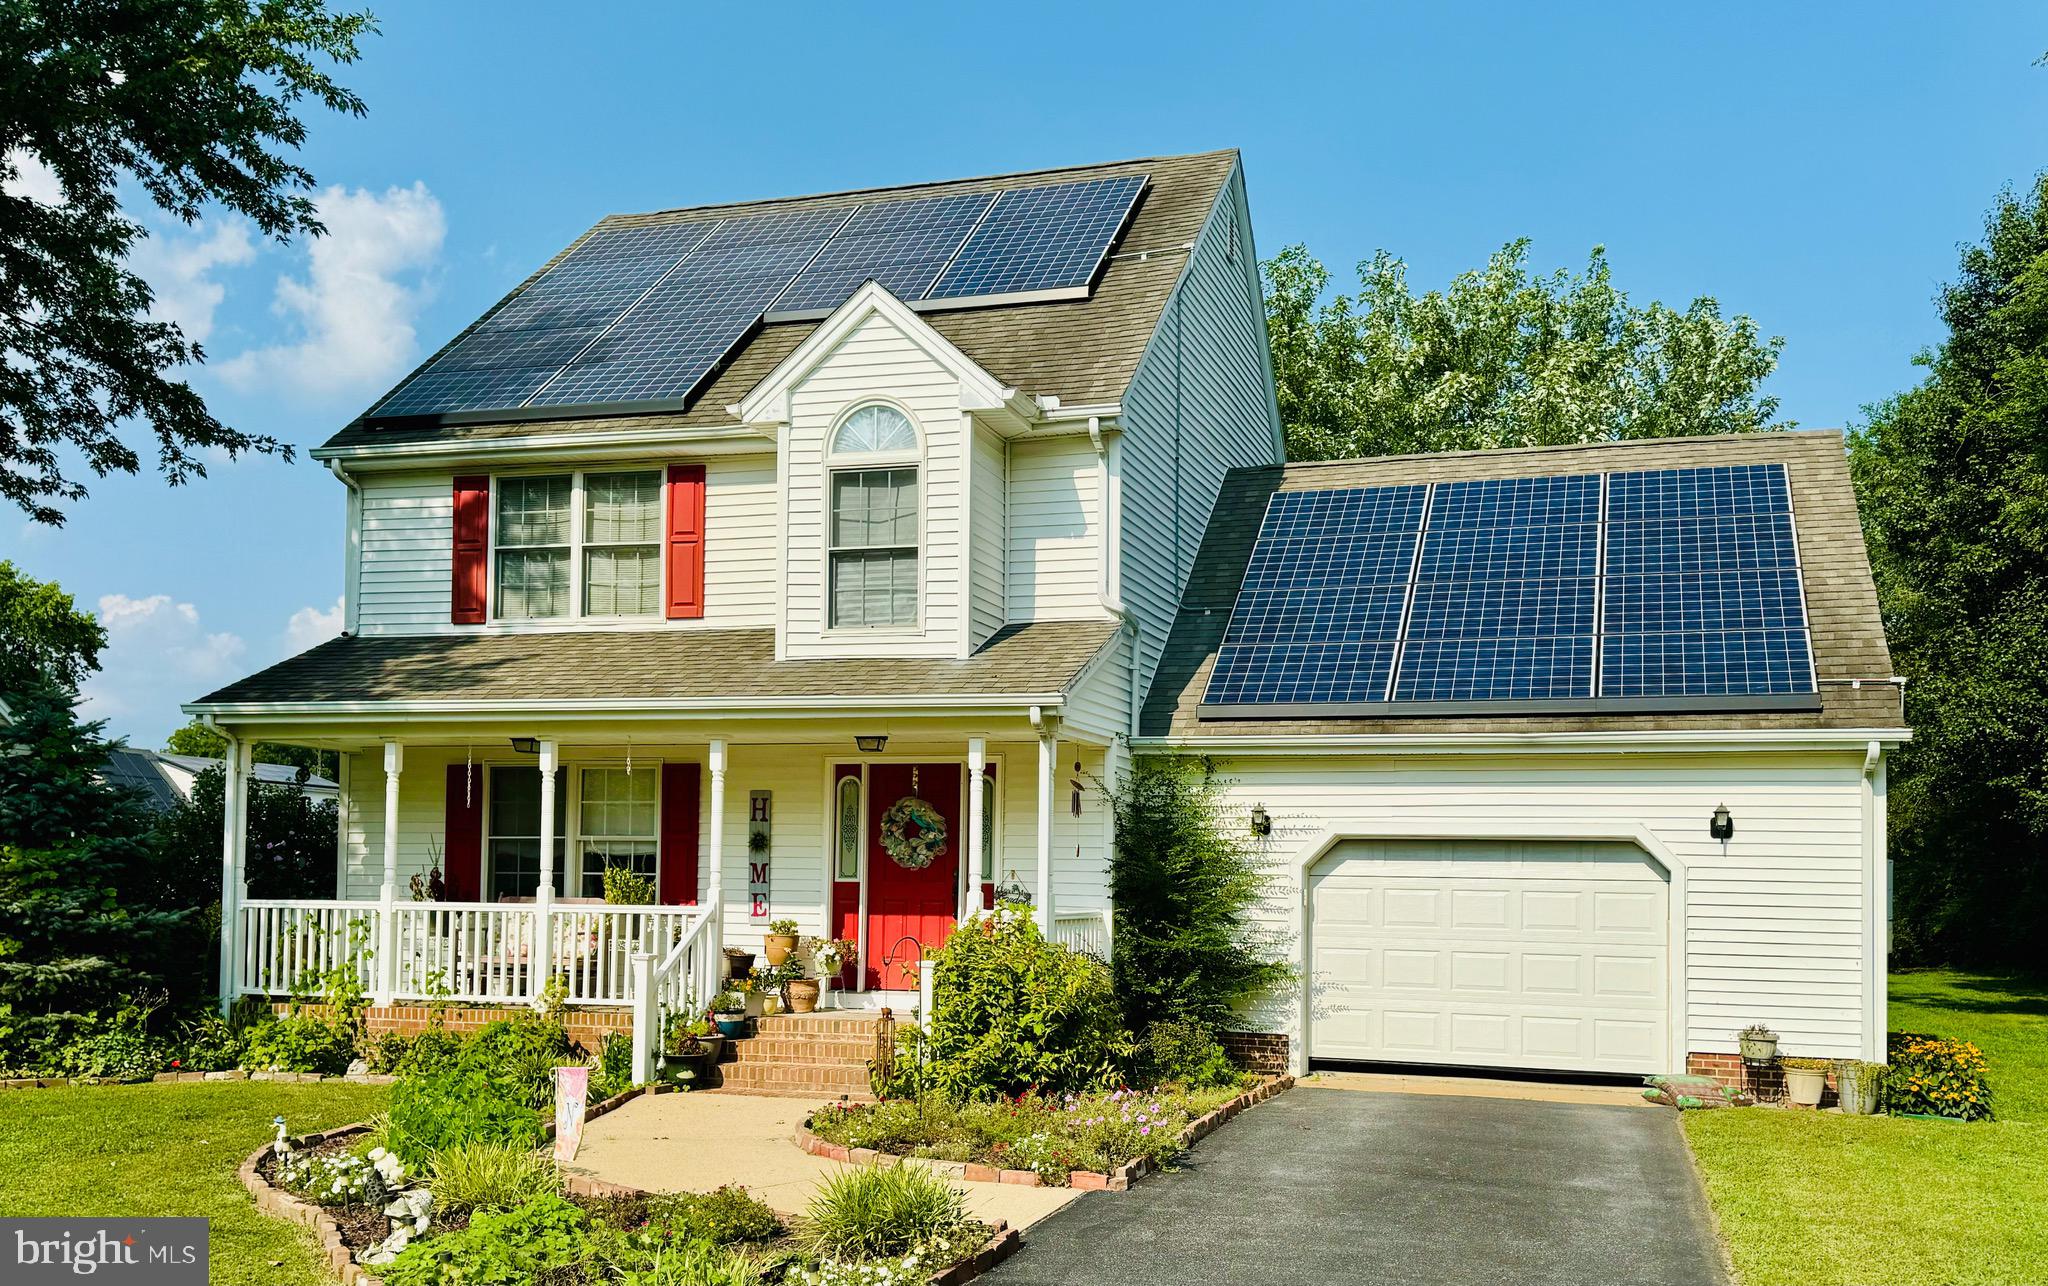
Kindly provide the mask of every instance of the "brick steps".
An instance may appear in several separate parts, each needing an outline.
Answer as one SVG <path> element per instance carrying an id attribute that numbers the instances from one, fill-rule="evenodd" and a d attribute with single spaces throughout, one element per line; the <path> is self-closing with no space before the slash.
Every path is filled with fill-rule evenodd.
<path id="1" fill-rule="evenodd" d="M 765 1089 L 869 1097 L 869 1071 L 863 1066 L 797 1065 L 725 1063 L 719 1067 L 721 1089 Z"/>
<path id="2" fill-rule="evenodd" d="M 816 1014 L 766 1016 L 755 1021 L 752 1035 L 729 1040 L 717 1069 L 719 1090 L 783 1096 L 870 1101 L 868 1062 L 873 1055 L 877 1015 Z"/>
<path id="3" fill-rule="evenodd" d="M 763 1036 L 730 1042 L 736 1062 L 821 1062 L 865 1065 L 872 1056 L 873 1038 L 823 1037 L 812 1040 L 778 1036 Z"/>

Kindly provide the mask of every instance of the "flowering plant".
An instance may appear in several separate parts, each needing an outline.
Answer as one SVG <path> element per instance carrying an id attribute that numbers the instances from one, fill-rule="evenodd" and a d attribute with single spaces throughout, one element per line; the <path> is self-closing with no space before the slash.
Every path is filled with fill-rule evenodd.
<path id="1" fill-rule="evenodd" d="M 405 1169 L 397 1156 L 378 1146 L 366 1154 L 338 1153 L 290 1154 L 276 1175 L 285 1188 L 316 1204 L 332 1206 L 368 1205 L 382 1207 L 402 1184 Z"/>
<path id="2" fill-rule="evenodd" d="M 1992 1116 L 1991 1092 L 1986 1079 L 1987 1062 L 1975 1043 L 1916 1033 L 1894 1032 L 1889 1035 L 1888 1051 L 1890 1070 L 1886 1078 L 1886 1103 L 1892 1111 L 1936 1115 L 1968 1121 Z"/>

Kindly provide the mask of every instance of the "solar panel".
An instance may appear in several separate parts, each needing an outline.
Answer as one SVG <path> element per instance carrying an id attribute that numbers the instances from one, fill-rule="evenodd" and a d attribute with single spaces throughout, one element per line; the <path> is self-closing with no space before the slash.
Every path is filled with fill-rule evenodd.
<path id="1" fill-rule="evenodd" d="M 1089 286 L 1146 184 L 1143 176 L 1124 177 L 1006 190 L 925 298 L 934 300 L 974 296 L 1008 296 Z"/>
<path id="2" fill-rule="evenodd" d="M 1270 501 L 1203 703 L 1209 707 L 1348 706 L 1382 710 L 1451 711 L 1479 703 L 1507 711 L 1530 702 L 1551 709 L 1659 708 L 1657 703 L 1721 702 L 1722 708 L 1813 696 L 1815 686 L 1786 469 L 1764 464 L 1278 493 Z"/>
<path id="3" fill-rule="evenodd" d="M 922 300 L 938 276 L 959 251 L 967 237 L 995 201 L 995 194 L 985 192 L 871 204 L 860 207 L 830 244 L 772 305 L 773 314 L 798 314 L 836 308 L 870 278 L 903 300 Z"/>

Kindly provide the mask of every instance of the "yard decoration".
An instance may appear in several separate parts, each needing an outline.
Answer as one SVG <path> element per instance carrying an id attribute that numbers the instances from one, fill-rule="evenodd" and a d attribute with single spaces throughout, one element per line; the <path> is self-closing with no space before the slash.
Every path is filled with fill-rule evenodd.
<path id="1" fill-rule="evenodd" d="M 885 811 L 880 823 L 880 834 L 884 851 L 900 867 L 911 870 L 925 870 L 945 851 L 948 836 L 946 820 L 938 809 L 913 793 L 898 800 Z M 913 773 L 913 792 L 917 788 Z"/>

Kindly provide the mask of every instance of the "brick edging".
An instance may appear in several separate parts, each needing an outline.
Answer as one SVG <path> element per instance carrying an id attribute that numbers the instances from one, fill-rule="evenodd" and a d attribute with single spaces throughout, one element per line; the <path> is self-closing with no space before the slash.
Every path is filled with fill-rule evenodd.
<path id="1" fill-rule="evenodd" d="M 301 1200 L 284 1189 L 273 1186 L 259 1173 L 258 1166 L 272 1156 L 275 1143 L 266 1143 L 243 1162 L 238 1170 L 238 1178 L 253 1198 L 259 1213 L 301 1224 L 312 1230 L 332 1272 L 347 1286 L 382 1286 L 382 1281 L 356 1263 L 333 1218 L 320 1206 Z M 370 1131 L 369 1123 L 356 1123 L 321 1133 L 308 1134 L 290 1140 L 295 1148 L 312 1147 L 333 1140 L 351 1137 Z"/>
<path id="2" fill-rule="evenodd" d="M 890 1167 L 905 1164 L 921 1166 L 971 1182 L 1004 1183 L 1022 1186 L 1043 1186 L 1043 1178 L 1035 1171 L 904 1156 L 869 1148 L 851 1148 L 823 1140 L 810 1131 L 808 1117 L 798 1128 L 794 1141 L 805 1152 L 826 1159 L 844 1163 Z M 1226 1120 L 1296 1084 L 1292 1075 L 1282 1075 L 1262 1082 L 1190 1122 L 1179 1138 L 1182 1147 L 1190 1147 Z M 1100 1191 L 1126 1191 L 1134 1181 L 1157 1169 L 1149 1158 L 1139 1157 L 1106 1173 L 1080 1170 L 1069 1171 L 1068 1186 L 1077 1190 Z"/>

